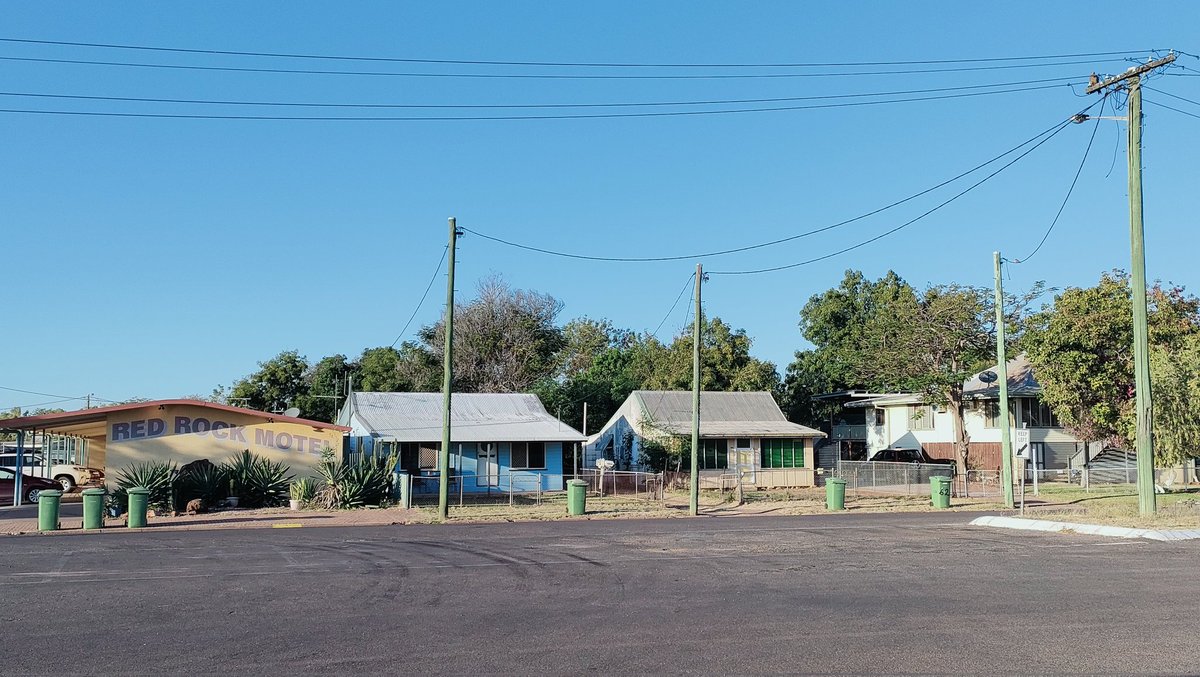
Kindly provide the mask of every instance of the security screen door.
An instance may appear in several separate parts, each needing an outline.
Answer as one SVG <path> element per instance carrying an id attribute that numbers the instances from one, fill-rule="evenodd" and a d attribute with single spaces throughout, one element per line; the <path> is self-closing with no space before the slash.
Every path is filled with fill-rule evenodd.
<path id="1" fill-rule="evenodd" d="M 494 443 L 480 443 L 477 452 L 477 465 L 476 476 L 477 486 L 497 486 L 499 478 L 498 455 L 498 445 Z"/>

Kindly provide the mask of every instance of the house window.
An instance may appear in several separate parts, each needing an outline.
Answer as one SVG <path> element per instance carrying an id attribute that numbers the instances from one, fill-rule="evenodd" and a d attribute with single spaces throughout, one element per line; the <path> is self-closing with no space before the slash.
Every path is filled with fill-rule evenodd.
<path id="1" fill-rule="evenodd" d="M 728 447 L 727 440 L 723 439 L 701 439 L 699 458 L 699 465 L 701 469 L 727 469 L 727 455 Z"/>
<path id="2" fill-rule="evenodd" d="M 922 430 L 934 430 L 934 415 L 933 408 L 928 405 L 910 405 L 908 408 L 908 426 L 909 430 L 921 431 Z"/>
<path id="3" fill-rule="evenodd" d="M 1060 427 L 1060 423 L 1054 415 L 1049 406 L 1039 399 L 1028 398 L 1024 400 L 1025 418 L 1025 422 L 1029 428 L 1039 428 Z"/>
<path id="4" fill-rule="evenodd" d="M 761 444 L 761 468 L 804 468 L 804 439 L 762 439 Z"/>
<path id="5" fill-rule="evenodd" d="M 998 428 L 999 416 L 999 401 L 982 401 L 977 403 L 977 409 L 984 420 L 985 428 L 990 429 Z"/>
<path id="6" fill-rule="evenodd" d="M 546 465 L 545 443 L 541 442 L 512 442 L 511 469 L 545 469 Z"/>
<path id="7" fill-rule="evenodd" d="M 881 427 L 885 426 L 885 409 L 881 408 L 873 408 L 874 418 L 874 425 L 877 427 Z"/>

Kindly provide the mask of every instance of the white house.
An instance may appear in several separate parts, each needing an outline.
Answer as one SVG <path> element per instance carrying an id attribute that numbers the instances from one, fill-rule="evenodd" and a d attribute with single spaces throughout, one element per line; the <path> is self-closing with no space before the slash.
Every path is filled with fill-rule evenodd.
<path id="1" fill-rule="evenodd" d="M 885 448 L 923 448 L 933 458 L 955 458 L 953 421 L 951 413 L 943 408 L 926 404 L 918 394 L 889 394 L 849 401 L 845 406 L 849 410 L 859 409 L 865 413 L 862 425 L 835 431 L 833 438 L 846 441 L 843 446 L 848 448 L 855 442 L 865 442 L 866 458 Z M 1083 443 L 1064 430 L 1048 407 L 1039 399 L 1041 388 L 1026 357 L 1020 356 L 1008 363 L 1008 382 L 1011 429 L 1029 429 L 1031 460 L 1040 469 L 1067 468 L 1072 458 L 1083 449 Z M 999 392 L 995 370 L 985 370 L 964 382 L 964 396 L 967 402 L 964 421 L 971 445 L 970 464 L 981 469 L 998 469 L 1001 463 L 1001 424 L 999 420 Z"/>
<path id="2" fill-rule="evenodd" d="M 789 422 L 769 392 L 706 392 L 701 392 L 699 461 L 702 486 L 715 488 L 741 480 L 743 484 L 759 487 L 809 486 L 814 484 L 814 442 L 826 435 L 820 431 Z M 645 445 L 648 441 L 663 442 L 673 437 L 690 440 L 693 416 L 691 391 L 633 391 L 600 431 L 588 438 L 584 463 L 590 466 L 599 458 L 613 460 L 618 470 L 646 469 Z"/>

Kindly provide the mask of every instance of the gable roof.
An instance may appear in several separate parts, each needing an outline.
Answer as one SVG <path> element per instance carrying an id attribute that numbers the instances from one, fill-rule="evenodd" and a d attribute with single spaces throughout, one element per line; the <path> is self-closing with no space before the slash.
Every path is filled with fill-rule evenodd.
<path id="1" fill-rule="evenodd" d="M 700 399 L 700 436 L 711 438 L 736 437 L 825 437 L 824 433 L 805 426 L 789 422 L 769 392 L 736 392 L 702 391 Z M 630 394 L 639 404 L 646 423 L 652 423 L 654 428 L 672 434 L 690 434 L 692 427 L 692 404 L 693 394 L 689 391 L 668 391 L 638 390 Z"/>
<path id="2" fill-rule="evenodd" d="M 585 438 L 581 433 L 547 413 L 538 396 L 531 394 L 457 393 L 452 395 L 451 414 L 451 440 L 457 442 L 541 441 L 582 442 Z M 398 442 L 428 442 L 441 440 L 443 427 L 443 393 L 373 392 L 354 392 L 339 416 L 339 422 L 349 423 L 352 416 L 373 437 Z"/>

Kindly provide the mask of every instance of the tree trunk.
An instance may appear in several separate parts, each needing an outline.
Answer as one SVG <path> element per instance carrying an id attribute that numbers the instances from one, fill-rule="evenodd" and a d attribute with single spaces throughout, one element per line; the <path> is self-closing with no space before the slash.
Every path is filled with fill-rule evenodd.
<path id="1" fill-rule="evenodd" d="M 952 418 L 956 453 L 957 473 L 965 477 L 968 469 L 968 462 L 970 450 L 970 439 L 965 427 L 964 402 L 961 392 L 951 392 L 947 399 L 948 405 Z"/>

